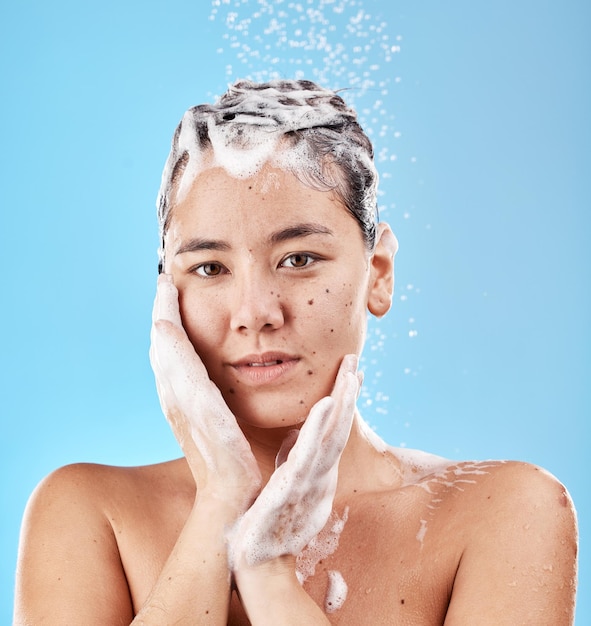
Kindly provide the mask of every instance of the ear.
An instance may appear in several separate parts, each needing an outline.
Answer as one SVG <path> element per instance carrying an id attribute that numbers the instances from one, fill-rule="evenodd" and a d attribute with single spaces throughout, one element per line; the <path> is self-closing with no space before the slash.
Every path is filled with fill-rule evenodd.
<path id="1" fill-rule="evenodd" d="M 394 287 L 394 257 L 398 249 L 398 241 L 387 223 L 379 223 L 377 231 L 375 249 L 370 260 L 370 279 L 368 293 L 368 310 L 377 317 L 382 317 L 390 309 Z"/>

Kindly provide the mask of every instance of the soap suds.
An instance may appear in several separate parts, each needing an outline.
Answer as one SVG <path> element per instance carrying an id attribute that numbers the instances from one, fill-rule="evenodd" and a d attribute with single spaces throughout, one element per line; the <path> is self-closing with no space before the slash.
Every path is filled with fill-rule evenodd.
<path id="1" fill-rule="evenodd" d="M 178 133 L 163 172 L 160 197 L 169 197 L 172 185 L 177 181 L 173 174 L 182 155 L 187 159 L 176 193 L 175 201 L 182 202 L 196 175 L 208 167 L 221 167 L 231 176 L 241 179 L 253 177 L 266 163 L 304 176 L 312 171 L 315 179 L 323 179 L 317 156 L 306 142 L 294 143 L 287 138 L 292 133 L 307 131 L 317 134 L 320 141 L 323 133 L 331 129 L 338 130 L 358 117 L 349 107 L 335 106 L 334 92 L 316 85 L 311 87 L 309 83 L 291 83 L 288 91 L 284 90 L 283 81 L 270 82 L 265 88 L 253 89 L 251 83 L 244 81 L 232 85 L 225 96 L 212 105 L 201 105 L 190 108 L 183 116 Z M 350 141 L 334 146 L 333 158 L 339 161 L 351 154 L 369 169 L 376 169 L 366 151 Z M 326 180 L 326 188 L 334 187 L 334 182 Z M 203 142 L 206 135 L 210 142 Z"/>
<path id="2" fill-rule="evenodd" d="M 347 597 L 348 587 L 343 577 L 339 571 L 333 570 L 328 572 L 328 586 L 325 601 L 325 610 L 328 614 L 334 612 L 340 609 L 344 603 Z"/>
<path id="3" fill-rule="evenodd" d="M 317 564 L 322 560 L 333 554 L 338 547 L 339 543 L 340 535 L 348 518 L 349 507 L 346 507 L 341 518 L 336 512 L 332 511 L 328 520 L 325 526 L 309 543 L 301 553 L 297 556 L 296 563 L 296 574 L 301 584 L 308 578 L 314 575 Z"/>
<path id="4" fill-rule="evenodd" d="M 422 545 L 426 533 L 427 531 L 427 521 L 421 518 L 420 523 L 420 528 L 418 532 L 417 533 L 416 538 Z"/>

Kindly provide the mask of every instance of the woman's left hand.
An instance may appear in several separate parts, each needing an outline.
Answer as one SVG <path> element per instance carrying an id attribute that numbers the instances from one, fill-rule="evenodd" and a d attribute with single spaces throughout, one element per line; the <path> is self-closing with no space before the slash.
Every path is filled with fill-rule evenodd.
<path id="1" fill-rule="evenodd" d="M 250 508 L 239 521 L 231 533 L 230 544 L 231 565 L 237 575 L 244 568 L 248 569 L 287 555 L 297 555 L 324 526 L 330 514 L 337 484 L 339 461 L 351 430 L 360 383 L 356 355 L 347 355 L 342 361 L 331 396 L 324 397 L 313 406 L 286 459 L 282 464 L 283 448 L 278 455 L 278 466 L 265 487 Z"/>

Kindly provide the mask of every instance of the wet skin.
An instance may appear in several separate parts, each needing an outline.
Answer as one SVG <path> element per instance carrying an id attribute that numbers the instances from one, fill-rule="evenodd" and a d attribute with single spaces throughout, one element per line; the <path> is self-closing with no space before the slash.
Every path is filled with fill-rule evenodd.
<path id="1" fill-rule="evenodd" d="M 183 450 L 184 458 L 152 466 L 127 468 L 72 464 L 53 473 L 36 489 L 25 516 L 17 579 L 15 624 L 36 623 L 133 624 L 192 623 L 247 624 L 246 606 L 253 624 L 297 624 L 512 625 L 519 623 L 565 626 L 572 623 L 576 559 L 576 531 L 573 507 L 563 486 L 541 469 L 524 463 L 470 463 L 459 466 L 441 459 L 426 473 L 406 454 L 376 447 L 355 417 L 342 455 L 327 455 L 339 466 L 333 511 L 347 518 L 337 548 L 318 562 L 302 588 L 295 575 L 295 556 L 286 554 L 254 566 L 228 564 L 228 528 L 245 519 L 245 536 L 253 529 L 273 533 L 273 516 L 289 521 L 290 497 L 275 510 L 257 495 L 274 491 L 275 457 L 288 430 L 303 423 L 316 401 L 334 392 L 334 404 L 353 387 L 332 388 L 344 354 L 358 354 L 363 344 L 367 311 L 382 316 L 391 303 L 393 239 L 384 226 L 374 255 L 366 250 L 357 224 L 331 193 L 314 192 L 283 172 L 266 167 L 254 179 L 232 179 L 221 169 L 211 169 L 196 178 L 188 194 L 175 205 L 166 241 L 165 269 L 178 289 L 180 312 L 170 297 L 164 314 L 155 313 L 156 376 L 163 407 Z M 339 571 L 348 586 L 347 600 L 339 611 L 323 613 L 330 571 Z M 297 475 L 286 475 L 287 495 L 315 482 L 313 469 L 303 482 Z M 319 436 L 320 451 L 339 448 L 329 431 Z M 200 398 L 196 404 L 184 405 L 183 393 Z M 301 447 L 304 454 L 317 451 L 311 442 Z M 351 405 L 344 409 L 343 419 L 353 419 Z M 245 544 L 237 550 L 248 560 Z M 183 357 L 192 350 L 196 363 Z"/>

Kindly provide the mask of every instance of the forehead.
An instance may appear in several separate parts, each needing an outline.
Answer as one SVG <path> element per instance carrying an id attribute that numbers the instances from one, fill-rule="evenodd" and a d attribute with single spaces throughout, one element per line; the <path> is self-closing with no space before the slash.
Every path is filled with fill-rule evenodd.
<path id="1" fill-rule="evenodd" d="M 319 223 L 343 236 L 352 231 L 361 239 L 359 227 L 336 193 L 332 191 L 319 191 L 304 184 L 291 172 L 266 165 L 253 176 L 245 178 L 234 177 L 222 168 L 214 167 L 204 170 L 194 177 L 185 195 L 172 208 L 169 233 L 178 236 L 201 234 L 206 235 L 210 232 L 248 233 L 252 237 L 275 230 L 290 223 L 303 222 Z"/>

